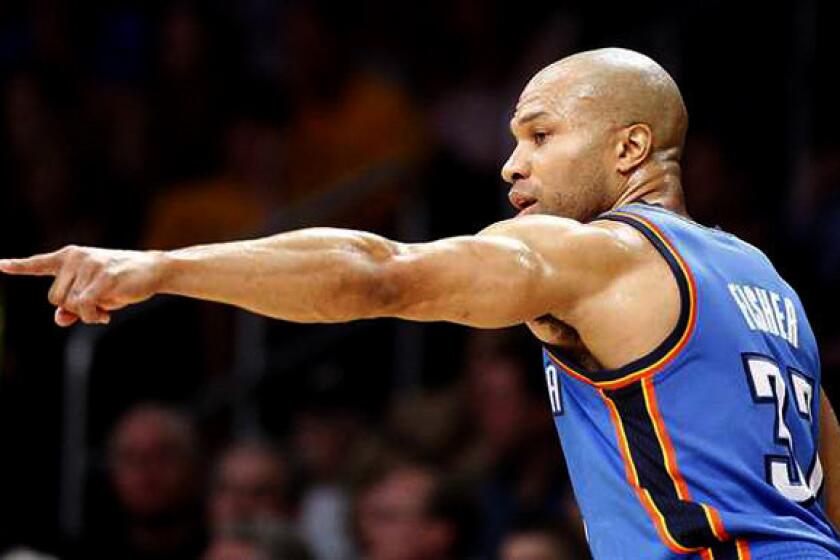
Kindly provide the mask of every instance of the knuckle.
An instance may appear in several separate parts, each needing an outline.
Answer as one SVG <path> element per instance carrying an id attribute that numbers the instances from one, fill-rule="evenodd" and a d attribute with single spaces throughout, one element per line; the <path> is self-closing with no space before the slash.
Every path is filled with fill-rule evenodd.
<path id="1" fill-rule="evenodd" d="M 86 322 L 96 317 L 96 308 L 92 301 L 88 298 L 80 298 L 77 305 L 80 316 L 84 318 Z"/>
<path id="2" fill-rule="evenodd" d="M 83 300 L 79 292 L 73 291 L 66 299 L 62 306 L 72 310 L 76 310 L 80 309 L 83 304 Z"/>
<path id="3" fill-rule="evenodd" d="M 84 296 L 91 298 L 95 300 L 107 285 L 108 278 L 107 276 L 107 272 L 103 271 L 99 271 L 89 279 L 81 293 Z"/>
<path id="4" fill-rule="evenodd" d="M 98 296 L 95 290 L 88 290 L 79 297 L 79 305 L 84 308 L 95 309 L 98 301 Z"/>

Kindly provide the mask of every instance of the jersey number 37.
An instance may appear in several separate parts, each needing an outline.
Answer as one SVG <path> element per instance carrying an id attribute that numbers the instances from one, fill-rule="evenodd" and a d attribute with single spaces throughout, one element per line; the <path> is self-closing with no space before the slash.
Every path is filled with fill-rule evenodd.
<path id="1" fill-rule="evenodd" d="M 753 399 L 758 404 L 774 404 L 776 413 L 775 418 L 774 439 L 776 444 L 787 451 L 783 454 L 765 454 L 765 469 L 767 482 L 788 499 L 807 506 L 815 499 L 819 492 L 823 481 L 823 472 L 815 446 L 806 477 L 796 458 L 794 441 L 785 418 L 791 400 L 799 418 L 810 425 L 813 421 L 812 408 L 815 390 L 813 381 L 802 373 L 792 368 L 787 368 L 787 373 L 790 380 L 789 387 L 784 374 L 778 364 L 773 360 L 765 356 L 753 354 L 744 354 L 743 361 Z"/>

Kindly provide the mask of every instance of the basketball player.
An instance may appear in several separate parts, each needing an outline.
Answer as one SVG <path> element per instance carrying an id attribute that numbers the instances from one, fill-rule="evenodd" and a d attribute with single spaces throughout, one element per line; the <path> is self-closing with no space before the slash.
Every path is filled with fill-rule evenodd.
<path id="1" fill-rule="evenodd" d="M 510 125 L 518 144 L 502 170 L 518 217 L 491 225 L 476 235 L 408 245 L 363 232 L 332 229 L 304 229 L 260 239 L 159 252 L 118 251 L 74 246 L 26 259 L 0 261 L 0 270 L 13 274 L 55 275 L 49 294 L 59 325 L 108 322 L 110 312 L 163 292 L 231 304 L 272 317 L 297 322 L 336 322 L 375 317 L 454 322 L 484 329 L 525 323 L 544 344 L 544 367 L 550 401 L 594 559 L 826 559 L 840 556 L 840 541 L 834 528 L 840 520 L 840 428 L 821 390 L 817 345 L 800 300 L 759 250 L 727 233 L 699 225 L 687 216 L 680 181 L 680 161 L 687 124 L 686 110 L 675 82 L 659 65 L 643 55 L 619 48 L 576 54 L 544 68 L 525 86 Z"/>

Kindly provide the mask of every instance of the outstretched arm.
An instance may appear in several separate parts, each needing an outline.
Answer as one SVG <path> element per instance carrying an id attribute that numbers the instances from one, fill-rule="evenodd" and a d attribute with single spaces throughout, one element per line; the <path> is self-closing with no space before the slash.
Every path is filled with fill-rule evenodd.
<path id="1" fill-rule="evenodd" d="M 335 322 L 386 316 L 425 321 L 450 321 L 478 327 L 498 327 L 516 324 L 562 308 L 603 287 L 624 260 L 621 242 L 607 229 L 554 217 L 530 216 L 494 224 L 477 235 L 450 238 L 428 243 L 404 244 L 365 232 L 324 228 L 300 230 L 259 239 L 200 246 L 166 252 L 137 252 L 75 247 L 29 258 L 0 261 L 0 271 L 12 274 L 36 274 L 56 276 L 48 298 L 58 308 L 56 320 L 64 326 L 79 318 L 88 323 L 106 322 L 110 311 L 144 300 L 159 292 L 232 304 L 268 316 L 298 322 Z"/>

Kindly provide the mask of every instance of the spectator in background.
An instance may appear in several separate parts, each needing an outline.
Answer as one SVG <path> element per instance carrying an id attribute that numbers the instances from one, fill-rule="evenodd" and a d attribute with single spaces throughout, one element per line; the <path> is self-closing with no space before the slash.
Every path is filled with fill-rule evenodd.
<path id="1" fill-rule="evenodd" d="M 248 99 L 253 106 L 232 118 L 224 135 L 221 169 L 212 177 L 179 182 L 158 194 L 151 205 L 145 229 L 143 246 L 156 249 L 169 249 L 189 244 L 225 241 L 255 235 L 265 229 L 278 195 L 281 178 L 287 175 L 284 131 L 282 127 L 282 100 L 265 93 L 257 99 Z"/>
<path id="2" fill-rule="evenodd" d="M 181 560 L 197 557 L 205 547 L 200 512 L 200 491 L 202 487 L 198 438 L 193 426 L 186 416 L 170 408 L 151 404 L 141 404 L 131 409 L 117 422 L 110 439 L 108 468 L 121 512 L 120 525 L 113 531 L 95 531 L 84 545 L 79 558 L 111 558 L 123 560 Z"/>
<path id="3" fill-rule="evenodd" d="M 441 468 L 449 469 L 454 467 L 453 462 L 460 458 L 460 454 L 465 444 L 471 443 L 468 421 L 463 405 L 461 392 L 450 387 L 441 390 L 417 391 L 395 395 L 388 412 L 386 438 L 391 446 L 406 450 L 411 450 L 412 457 L 423 461 L 430 462 Z"/>
<path id="4" fill-rule="evenodd" d="M 840 325 L 835 319 L 840 311 L 840 299 L 824 295 L 834 291 L 840 279 L 840 143 L 830 142 L 816 147 L 808 160 L 802 185 L 788 210 L 795 235 L 796 243 L 788 256 L 791 260 L 789 269 L 799 275 L 790 280 L 792 284 L 797 286 L 807 307 L 811 302 L 809 317 L 820 339 L 820 350 L 821 366 L 824 372 L 824 387 L 829 395 L 837 382 L 830 381 L 837 378 L 827 372 L 840 371 Z"/>
<path id="5" fill-rule="evenodd" d="M 300 463 L 307 486 L 301 498 L 299 520 L 302 533 L 317 558 L 321 560 L 344 560 L 355 556 L 349 526 L 350 500 L 346 486 L 347 471 L 351 469 L 361 430 L 360 422 L 353 412 L 340 405 L 326 400 L 319 405 L 310 404 L 301 408 L 295 417 L 292 438 L 294 453 Z"/>
<path id="6" fill-rule="evenodd" d="M 573 556 L 570 548 L 557 529 L 544 524 L 524 522 L 518 525 L 505 536 L 498 555 L 500 560 L 572 560 L 578 556 Z"/>
<path id="7" fill-rule="evenodd" d="M 215 465 L 208 507 L 212 534 L 218 535 L 228 528 L 263 520 L 282 522 L 288 521 L 291 515 L 290 491 L 291 477 L 286 459 L 280 452 L 268 443 L 257 441 L 243 441 L 231 444 L 222 454 Z"/>
<path id="8" fill-rule="evenodd" d="M 521 51 L 496 41 L 498 34 L 504 32 L 504 10 L 499 3 L 468 0 L 455 0 L 448 3 L 447 9 L 439 15 L 438 41 L 445 46 L 439 51 L 447 54 L 430 67 L 425 79 L 432 82 L 426 87 L 437 96 L 428 113 L 432 129 L 440 145 L 461 163 L 472 171 L 482 173 L 476 177 L 483 183 L 498 176 L 498 162 L 504 160 L 509 152 L 507 122 L 502 116 L 509 112 L 511 98 L 505 83 L 511 80 L 509 69 L 514 55 Z M 525 78 L 517 75 L 515 83 L 520 84 Z M 557 59 L 557 51 L 551 55 L 551 60 Z"/>
<path id="9" fill-rule="evenodd" d="M 285 106 L 279 93 L 274 90 L 244 84 L 239 107 L 229 121 L 220 141 L 220 167 L 211 175 L 179 180 L 158 192 L 149 205 L 141 243 L 145 248 L 168 249 L 186 245 L 225 241 L 253 236 L 267 229 L 270 216 L 276 211 L 277 193 L 287 172 L 286 137 L 284 128 Z M 233 357 L 230 341 L 235 335 L 235 311 L 219 306 L 203 305 L 198 309 L 202 317 L 199 333 L 207 350 L 206 371 L 211 375 L 222 375 L 231 370 Z"/>
<path id="10" fill-rule="evenodd" d="M 840 274 L 840 144 L 822 146 L 810 156 L 802 189 L 798 192 L 797 205 L 792 205 L 789 210 L 796 234 L 800 237 L 801 250 L 806 252 L 809 263 L 816 263 L 818 289 L 830 289 L 835 285 Z M 801 267 L 810 267 L 802 261 Z"/>
<path id="11" fill-rule="evenodd" d="M 473 531 L 476 515 L 468 495 L 457 485 L 444 482 L 435 471 L 422 466 L 402 463 L 388 466 L 374 473 L 358 490 L 355 509 L 362 556 L 369 560 L 457 560 L 472 557 Z"/>
<path id="12" fill-rule="evenodd" d="M 771 222 L 755 212 L 758 202 L 748 188 L 749 178 L 745 176 L 743 168 L 737 165 L 738 157 L 729 154 L 720 140 L 707 134 L 695 132 L 687 139 L 684 161 L 683 180 L 687 186 L 686 190 L 687 202 L 692 209 L 692 216 L 698 223 L 718 226 L 758 246 L 766 247 Z M 721 205 L 718 201 L 726 199 L 726 205 Z"/>
<path id="13" fill-rule="evenodd" d="M 208 3 L 184 1 L 161 3 L 162 10 L 157 16 L 154 74 L 150 90 L 152 162 L 158 166 L 157 173 L 162 180 L 181 180 L 205 175 L 215 168 L 215 146 L 225 112 L 225 95 L 234 90 L 224 82 L 230 80 L 237 82 L 236 91 L 240 86 L 238 76 L 234 75 L 227 66 L 231 52 L 230 37 L 219 20 L 225 16 L 216 14 Z"/>
<path id="14" fill-rule="evenodd" d="M 305 545 L 296 534 L 286 526 L 269 520 L 263 520 L 259 522 L 254 522 L 227 527 L 215 536 L 210 546 L 203 556 L 201 560 L 313 560 L 312 556 Z"/>
<path id="15" fill-rule="evenodd" d="M 9 181 L 18 187 L 3 195 L 8 196 L 5 208 L 0 208 L 4 221 L 17 224 L 13 230 L 16 243 L 42 248 L 64 245 L 71 238 L 86 242 L 97 241 L 97 226 L 79 202 L 83 195 L 75 181 L 78 177 L 74 139 L 68 123 L 70 119 L 56 104 L 54 98 L 62 92 L 51 91 L 46 77 L 34 71 L 21 71 L 7 79 L 3 87 L 3 120 L 5 124 L 1 139 L 5 144 L 3 157 L 10 165 Z"/>
<path id="16" fill-rule="evenodd" d="M 475 442 L 462 458 L 462 466 L 477 482 L 485 521 L 481 550 L 483 556 L 490 557 L 499 547 L 500 539 L 518 518 L 527 515 L 561 523 L 580 523 L 570 518 L 568 508 L 570 492 L 562 457 L 553 443 L 556 438 L 538 360 L 529 373 L 529 365 L 522 357 L 534 354 L 521 347 L 525 343 L 517 338 L 519 331 L 475 331 L 467 343 L 467 359 L 465 377 L 465 397 L 470 417 L 474 423 Z"/>
<path id="17" fill-rule="evenodd" d="M 409 192 L 409 179 L 416 177 L 416 163 L 423 157 L 427 143 L 420 112 L 404 88 L 382 75 L 356 65 L 352 61 L 353 45 L 347 41 L 347 18 L 352 17 L 352 11 L 338 5 L 328 8 L 306 3 L 292 3 L 280 19 L 280 35 L 284 40 L 283 49 L 287 54 L 287 66 L 283 78 L 283 90 L 289 93 L 293 117 L 290 124 L 289 160 L 294 162 L 284 179 L 282 196 L 285 206 L 301 205 L 314 197 L 352 198 L 353 203 L 337 210 L 328 204 L 320 214 L 311 217 L 320 223 L 375 227 L 391 218 L 395 207 Z M 371 196 L 376 196 L 377 204 L 371 204 Z"/>

